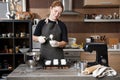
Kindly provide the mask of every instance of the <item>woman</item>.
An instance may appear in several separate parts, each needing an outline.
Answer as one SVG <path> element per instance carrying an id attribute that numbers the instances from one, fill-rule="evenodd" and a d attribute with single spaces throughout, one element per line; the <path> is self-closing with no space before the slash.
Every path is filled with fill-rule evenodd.
<path id="1" fill-rule="evenodd" d="M 59 18 L 61 15 L 63 11 L 63 6 L 61 2 L 62 1 L 55 1 L 51 4 L 50 9 L 50 13 L 49 17 L 40 21 L 39 22 L 36 28 L 33 36 L 33 40 L 35 41 L 39 41 L 41 44 L 41 50 L 40 48 L 42 59 L 49 60 L 47 59 L 51 60 L 56 59 L 60 59 L 64 58 L 63 51 L 63 49 L 66 45 L 68 41 L 67 29 L 65 24 L 61 21 L 60 22 Z"/>

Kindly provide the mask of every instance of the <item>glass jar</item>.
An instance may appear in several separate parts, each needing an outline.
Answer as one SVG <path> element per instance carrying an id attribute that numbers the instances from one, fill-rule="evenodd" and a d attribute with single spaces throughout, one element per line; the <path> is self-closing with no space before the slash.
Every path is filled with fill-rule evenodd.
<path id="1" fill-rule="evenodd" d="M 5 60 L 4 59 L 3 64 L 4 69 L 8 69 L 9 66 L 7 60 Z"/>
<path id="2" fill-rule="evenodd" d="M 0 63 L 0 69 L 2 69 L 2 63 Z"/>

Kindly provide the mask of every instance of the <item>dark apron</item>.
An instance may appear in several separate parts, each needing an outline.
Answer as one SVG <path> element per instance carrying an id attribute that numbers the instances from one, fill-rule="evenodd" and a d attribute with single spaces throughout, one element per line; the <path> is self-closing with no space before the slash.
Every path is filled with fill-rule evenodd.
<path id="1" fill-rule="evenodd" d="M 50 43 L 49 45 L 49 39 L 50 41 L 49 36 L 51 34 L 55 35 L 54 36 L 53 39 L 59 41 L 61 40 L 61 30 L 58 24 L 56 23 L 57 24 L 51 23 L 47 23 L 43 26 L 42 31 L 42 35 L 47 37 L 47 39 L 46 43 L 42 44 L 41 45 L 41 51 L 40 49 L 42 58 L 44 58 L 46 60 L 50 59 L 51 60 L 56 59 L 60 59 L 64 58 L 63 51 L 63 49 L 58 47 L 51 47 Z"/>

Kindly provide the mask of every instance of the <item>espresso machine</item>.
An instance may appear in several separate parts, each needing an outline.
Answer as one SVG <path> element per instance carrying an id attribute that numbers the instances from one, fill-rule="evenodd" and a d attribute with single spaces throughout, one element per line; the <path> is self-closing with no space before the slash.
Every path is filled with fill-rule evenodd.
<path id="1" fill-rule="evenodd" d="M 92 42 L 90 43 L 86 43 L 83 48 L 84 50 L 84 51 L 92 53 L 90 52 L 95 51 L 96 51 L 96 61 L 94 62 L 88 62 L 88 64 L 86 65 L 91 66 L 99 64 L 106 66 L 108 66 L 108 57 L 107 44 L 103 43 L 96 43 Z"/>

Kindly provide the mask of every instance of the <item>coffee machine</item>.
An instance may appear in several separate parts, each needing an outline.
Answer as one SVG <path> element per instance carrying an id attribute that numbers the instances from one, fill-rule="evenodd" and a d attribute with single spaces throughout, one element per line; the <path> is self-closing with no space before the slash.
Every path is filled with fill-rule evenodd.
<path id="1" fill-rule="evenodd" d="M 95 51 L 96 51 L 96 61 L 94 62 L 88 62 L 88 66 L 90 66 L 100 64 L 106 66 L 108 66 L 108 57 L 107 44 L 105 43 L 96 43 L 92 42 L 90 43 L 86 43 L 83 48 L 84 50 L 84 51 L 92 53 L 90 52 Z"/>

